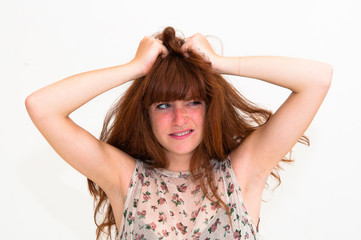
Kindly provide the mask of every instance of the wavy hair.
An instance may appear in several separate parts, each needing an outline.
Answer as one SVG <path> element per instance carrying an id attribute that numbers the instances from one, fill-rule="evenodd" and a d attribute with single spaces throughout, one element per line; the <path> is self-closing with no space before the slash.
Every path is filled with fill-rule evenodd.
<path id="1" fill-rule="evenodd" d="M 133 157 L 147 163 L 154 168 L 167 168 L 169 163 L 165 155 L 163 147 L 159 144 L 152 132 L 148 111 L 150 105 L 156 102 L 167 102 L 186 99 L 190 95 L 195 99 L 205 100 L 206 106 L 206 113 L 203 140 L 195 150 L 190 163 L 191 181 L 199 181 L 203 194 L 211 201 L 215 203 L 219 202 L 225 209 L 230 219 L 230 212 L 227 204 L 223 202 L 217 192 L 213 169 L 211 163 L 211 159 L 222 161 L 253 132 L 259 128 L 269 120 L 273 114 L 269 111 L 258 106 L 244 97 L 229 83 L 219 74 L 214 71 L 210 63 L 197 53 L 191 52 L 187 58 L 180 49 L 184 43 L 184 39 L 177 36 L 175 31 L 171 26 L 154 36 L 161 40 L 170 53 L 164 58 L 159 56 L 150 70 L 145 76 L 135 80 L 125 93 L 123 97 L 118 100 L 106 115 L 101 133 L 100 140 L 108 143 L 118 148 Z M 95 201 L 94 220 L 97 226 L 96 236 L 98 240 L 102 232 L 111 238 L 111 231 L 115 224 L 115 220 L 109 200 L 104 191 L 94 182 L 88 179 L 89 190 Z M 283 168 L 278 164 L 271 174 L 277 180 L 279 186 L 281 182 L 278 170 Z M 303 135 L 299 142 L 309 144 L 308 138 Z M 284 157 L 280 162 L 288 162 L 293 161 Z M 98 217 L 102 217 L 104 208 L 106 213 L 99 222 Z M 214 196 L 208 193 L 209 188 Z"/>

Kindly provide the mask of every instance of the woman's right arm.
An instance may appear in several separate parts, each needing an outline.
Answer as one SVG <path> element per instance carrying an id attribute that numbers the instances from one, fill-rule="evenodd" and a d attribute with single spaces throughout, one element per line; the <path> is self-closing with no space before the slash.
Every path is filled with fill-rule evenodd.
<path id="1" fill-rule="evenodd" d="M 80 127 L 69 118 L 69 114 L 84 104 L 98 95 L 131 80 L 141 77 L 147 73 L 160 53 L 165 56 L 168 52 L 161 42 L 151 37 L 145 37 L 140 43 L 136 54 L 133 60 L 126 64 L 118 66 L 86 72 L 69 77 L 45 87 L 33 93 L 26 98 L 26 107 L 30 117 L 40 132 L 59 155 L 67 162 L 79 172 L 99 185 L 105 191 L 110 190 L 114 187 L 125 186 L 129 182 L 123 182 L 128 180 L 131 173 L 123 171 L 135 166 L 135 160 L 125 153 L 116 148 L 97 139 L 84 129 Z"/>

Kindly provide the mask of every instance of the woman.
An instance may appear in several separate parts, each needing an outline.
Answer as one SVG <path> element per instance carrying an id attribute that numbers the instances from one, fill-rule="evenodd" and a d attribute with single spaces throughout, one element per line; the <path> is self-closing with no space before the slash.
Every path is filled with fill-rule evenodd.
<path id="1" fill-rule="evenodd" d="M 88 178 L 89 188 L 97 203 L 94 216 L 97 226 L 97 239 L 102 232 L 111 236 L 111 228 L 116 226 L 118 239 L 259 239 L 258 228 L 262 193 L 270 174 L 279 179 L 277 172 L 279 161 L 288 161 L 284 157 L 297 141 L 308 143 L 308 139 L 303 134 L 312 121 L 330 86 L 333 69 L 327 64 L 306 60 L 283 57 L 225 57 L 217 55 L 203 35 L 196 34 L 184 40 L 177 37 L 173 28 L 169 27 L 155 37 L 145 37 L 140 43 L 135 56 L 130 62 L 123 65 L 78 74 L 57 82 L 35 92 L 26 99 L 26 106 L 31 118 L 39 130 L 61 157 L 77 170 Z M 69 118 L 69 114 L 96 96 L 133 79 L 136 79 L 121 99 L 108 114 L 99 140 L 77 125 Z M 274 115 L 256 106 L 239 94 L 220 74 L 229 74 L 258 79 L 290 89 L 292 93 Z M 99 221 L 97 217 L 106 208 L 105 217 Z"/>

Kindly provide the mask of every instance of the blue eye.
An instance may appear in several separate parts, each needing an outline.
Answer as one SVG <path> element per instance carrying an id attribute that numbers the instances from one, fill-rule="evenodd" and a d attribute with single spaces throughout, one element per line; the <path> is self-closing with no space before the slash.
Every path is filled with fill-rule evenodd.
<path id="1" fill-rule="evenodd" d="M 166 109 L 170 107 L 171 107 L 171 105 L 167 103 L 162 103 L 160 104 L 159 104 L 155 107 L 158 109 Z"/>

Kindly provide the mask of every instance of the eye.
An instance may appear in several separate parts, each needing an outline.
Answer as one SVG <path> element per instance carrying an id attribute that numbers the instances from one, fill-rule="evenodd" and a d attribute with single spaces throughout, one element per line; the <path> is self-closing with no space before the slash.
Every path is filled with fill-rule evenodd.
<path id="1" fill-rule="evenodd" d="M 156 107 L 158 109 L 166 109 L 171 107 L 172 106 L 168 103 L 159 103 L 161 104 L 157 104 Z"/>
<path id="2" fill-rule="evenodd" d="M 188 103 L 190 104 L 189 105 L 193 106 L 200 105 L 203 103 L 200 101 L 192 101 Z"/>

